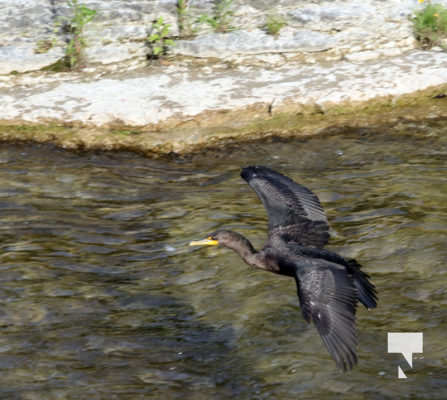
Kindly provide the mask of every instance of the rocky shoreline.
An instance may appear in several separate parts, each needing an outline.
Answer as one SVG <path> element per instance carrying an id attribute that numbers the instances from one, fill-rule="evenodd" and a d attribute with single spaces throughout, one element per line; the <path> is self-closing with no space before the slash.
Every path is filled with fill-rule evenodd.
<path id="1" fill-rule="evenodd" d="M 64 41 L 60 40 L 44 54 L 35 52 L 36 46 L 54 34 L 50 28 L 56 18 L 69 12 L 65 1 L 49 1 L 42 5 L 36 0 L 23 0 L 12 5 L 5 2 L 6 12 L 0 19 L 0 139 L 51 142 L 66 148 L 109 149 L 132 149 L 148 154 L 186 153 L 231 142 L 252 140 L 273 136 L 289 137 L 315 134 L 350 127 L 392 126 L 401 121 L 447 118 L 447 54 L 439 47 L 426 52 L 419 49 L 412 34 L 410 15 L 421 5 L 416 1 L 325 1 L 303 2 L 279 1 L 274 11 L 288 22 L 277 36 L 268 35 L 261 27 L 272 10 L 264 1 L 232 2 L 234 30 L 226 33 L 212 32 L 204 28 L 192 38 L 176 38 L 170 57 L 148 63 L 144 39 L 151 21 L 160 15 L 172 25 L 173 35 L 178 35 L 177 1 L 88 1 L 82 2 L 97 11 L 97 17 L 86 30 L 86 65 L 78 71 L 56 73 L 43 70 L 64 56 Z M 210 1 L 193 2 L 195 13 L 211 11 Z"/>

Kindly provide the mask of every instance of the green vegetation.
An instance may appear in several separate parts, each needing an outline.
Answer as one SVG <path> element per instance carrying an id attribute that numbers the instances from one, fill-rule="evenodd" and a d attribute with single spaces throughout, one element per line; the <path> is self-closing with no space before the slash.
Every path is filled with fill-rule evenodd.
<path id="1" fill-rule="evenodd" d="M 173 45 L 174 41 L 169 38 L 170 34 L 170 24 L 165 23 L 162 17 L 160 17 L 153 21 L 150 31 L 146 41 L 150 49 L 149 59 L 157 59 L 164 55 L 168 54 L 169 47 Z"/>
<path id="2" fill-rule="evenodd" d="M 182 37 L 191 34 L 192 29 L 190 24 L 188 12 L 188 0 L 178 0 L 177 3 L 177 12 L 178 22 L 179 36 Z"/>
<path id="3" fill-rule="evenodd" d="M 273 115 L 261 114 L 256 110 L 236 110 L 217 117 L 204 116 L 199 118 L 206 118 L 206 123 L 199 127 L 195 123 L 191 125 L 183 125 L 180 135 L 177 124 L 169 125 L 159 125 L 150 129 L 149 134 L 147 128 L 126 126 L 121 123 L 111 126 L 94 128 L 73 123 L 50 123 L 15 125 L 0 124 L 0 142 L 10 141 L 14 142 L 29 141 L 40 143 L 52 143 L 67 149 L 91 150 L 98 149 L 107 150 L 116 149 L 136 151 L 149 156 L 172 155 L 174 150 L 173 144 L 181 135 L 198 134 L 198 140 L 192 144 L 184 143 L 179 139 L 179 146 L 174 151 L 181 153 L 200 151 L 207 147 L 220 146 L 224 143 L 236 143 L 269 137 L 295 137 L 299 135 L 324 134 L 346 132 L 347 126 L 369 126 L 375 130 L 390 126 L 393 131 L 409 134 L 410 126 L 404 121 L 411 122 L 412 129 L 420 136 L 424 131 L 413 121 L 424 121 L 424 127 L 427 123 L 443 127 L 447 113 L 447 102 L 443 101 L 442 96 L 447 90 L 447 84 L 398 97 L 395 101 L 387 97 L 381 97 L 365 103 L 344 103 L 332 106 L 323 113 L 310 104 L 297 112 L 296 107 L 276 110 Z M 427 115 L 433 115 L 438 117 L 427 119 Z M 236 126 L 231 122 L 238 120 Z M 357 134 L 359 129 L 352 128 Z"/>
<path id="4" fill-rule="evenodd" d="M 67 3 L 73 14 L 71 19 L 66 18 L 59 22 L 63 30 L 70 35 L 65 52 L 65 57 L 62 61 L 66 68 L 73 69 L 80 63 L 83 57 L 83 51 L 86 46 L 86 42 L 83 36 L 85 25 L 92 21 L 96 14 L 96 11 L 89 8 L 82 4 L 78 3 L 78 0 L 67 0 Z"/>
<path id="5" fill-rule="evenodd" d="M 264 28 L 267 33 L 274 36 L 278 35 L 280 31 L 283 27 L 287 25 L 287 24 L 283 17 L 276 15 L 269 15 L 267 18 L 266 24 L 265 24 Z"/>
<path id="6" fill-rule="evenodd" d="M 214 15 L 203 14 L 197 19 L 196 23 L 206 23 L 212 27 L 216 32 L 226 32 L 236 29 L 230 24 L 234 14 L 231 8 L 234 0 L 216 0 L 214 8 Z"/>
<path id="7" fill-rule="evenodd" d="M 447 10 L 442 4 L 434 4 L 428 3 L 424 8 L 416 13 L 413 19 L 413 30 L 417 40 L 420 42 L 423 48 L 429 48 L 436 45 L 446 48 L 447 46 L 442 40 L 447 38 Z"/>
<path id="8" fill-rule="evenodd" d="M 43 54 L 48 52 L 55 44 L 55 40 L 47 39 L 42 39 L 44 40 L 39 40 L 36 45 L 36 49 L 35 47 L 34 52 L 36 54 Z"/>
<path id="9" fill-rule="evenodd" d="M 140 130 L 134 129 L 112 129 L 111 128 L 110 133 L 120 135 L 129 136 L 136 135 L 140 135 L 142 132 Z"/>

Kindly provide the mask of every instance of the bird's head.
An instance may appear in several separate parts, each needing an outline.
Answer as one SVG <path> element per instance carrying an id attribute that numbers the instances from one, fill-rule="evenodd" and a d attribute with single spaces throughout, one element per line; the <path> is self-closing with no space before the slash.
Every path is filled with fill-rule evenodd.
<path id="1" fill-rule="evenodd" d="M 232 231 L 226 230 L 218 230 L 202 240 L 190 242 L 189 246 L 215 245 L 221 245 L 237 251 L 246 248 L 253 250 L 253 248 L 249 241 L 244 237 L 238 233 Z"/>

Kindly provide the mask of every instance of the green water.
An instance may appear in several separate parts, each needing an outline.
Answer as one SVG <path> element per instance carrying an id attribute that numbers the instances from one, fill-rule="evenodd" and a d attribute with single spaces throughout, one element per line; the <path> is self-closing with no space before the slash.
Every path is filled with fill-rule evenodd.
<path id="1" fill-rule="evenodd" d="M 180 160 L 153 161 L 129 153 L 75 154 L 46 146 L 0 146 L 0 213 L 1 217 L 0 290 L 0 398 L 11 399 L 396 399 L 447 399 L 447 129 L 441 125 L 418 136 L 354 132 L 344 135 L 298 141 L 254 144 Z M 240 166 L 259 163 L 279 170 L 314 190 L 322 200 L 332 226 L 330 248 L 360 261 L 379 289 L 379 307 L 371 311 L 358 308 L 359 365 L 346 375 L 337 371 L 314 328 L 305 324 L 299 309 L 294 280 L 247 268 L 233 252 L 221 248 L 191 249 L 187 244 L 222 226 L 242 232 L 260 248 L 266 235 L 266 212 L 250 188 L 239 177 Z M 424 353 L 414 355 L 411 369 L 400 354 L 387 354 L 388 332 L 424 332 Z M 401 365 L 409 379 L 397 380 L 397 365 Z"/>

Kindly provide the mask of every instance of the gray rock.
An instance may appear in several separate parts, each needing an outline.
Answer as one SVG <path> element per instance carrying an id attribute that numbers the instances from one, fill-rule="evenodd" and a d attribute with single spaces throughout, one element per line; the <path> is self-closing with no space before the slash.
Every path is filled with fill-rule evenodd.
<path id="1" fill-rule="evenodd" d="M 86 58 L 91 62 L 95 63 L 108 64 L 117 63 L 127 61 L 134 58 L 144 58 L 147 52 L 147 51 L 144 47 L 137 43 L 127 43 L 125 44 L 115 44 L 105 45 L 101 47 L 98 46 L 86 49 L 85 54 Z"/>
<path id="2" fill-rule="evenodd" d="M 41 54 L 35 54 L 37 43 L 26 43 L 22 42 L 18 44 L 11 44 L 0 48 L 0 74 L 8 74 L 12 72 L 25 72 L 34 70 L 38 70 L 55 62 L 61 58 L 64 54 L 63 50 L 57 47 L 50 49 L 47 53 Z"/>
<path id="3" fill-rule="evenodd" d="M 285 104 L 294 104 L 297 109 L 302 106 L 316 105 L 323 110 L 329 105 L 347 101 L 355 103 L 368 101 L 377 97 L 388 96 L 396 98 L 401 95 L 447 83 L 447 53 L 414 51 L 404 56 L 372 62 L 369 57 L 359 58 L 355 62 L 343 61 L 330 65 L 305 65 L 293 63 L 272 70 L 259 67 L 240 67 L 230 71 L 219 65 L 191 70 L 186 68 L 173 66 L 156 69 L 150 74 L 146 71 L 116 74 L 112 77 L 97 80 L 73 74 L 61 74 L 54 76 L 17 77 L 14 82 L 1 81 L 0 95 L 3 99 L 0 119 L 36 122 L 47 120 L 75 122 L 100 126 L 118 122 L 138 126 L 163 124 L 173 119 L 177 121 L 199 118 L 208 111 L 220 111 L 240 109 L 262 104 L 266 111 L 273 101 L 276 109 Z"/>
<path id="4" fill-rule="evenodd" d="M 289 12 L 289 15 L 298 21 L 304 23 L 312 22 L 315 23 L 329 23 L 337 21 L 346 21 L 351 24 L 355 23 L 359 24 L 359 19 L 362 20 L 369 19 L 377 15 L 377 9 L 366 2 L 348 2 L 346 3 L 338 3 L 340 4 L 327 3 L 309 6 L 304 8 L 298 8 Z"/>
<path id="5" fill-rule="evenodd" d="M 178 42 L 173 49 L 173 54 L 178 54 L 199 57 L 210 57 L 221 58 L 228 57 L 235 54 L 252 54 L 307 51 L 311 52 L 327 50 L 334 45 L 334 39 L 328 34 L 310 31 L 302 29 L 303 30 L 288 30 L 284 34 L 277 38 L 267 34 L 261 30 L 245 31 L 236 31 L 228 33 L 212 33 L 190 40 L 183 40 Z"/>
<path id="6" fill-rule="evenodd" d="M 278 1 L 273 4 L 264 0 L 236 1 L 231 5 L 231 24 L 237 29 L 229 33 L 213 33 L 207 24 L 197 25 L 196 20 L 200 14 L 214 15 L 214 2 L 210 0 L 190 0 L 187 16 L 190 25 L 198 30 L 199 34 L 195 39 L 178 39 L 171 53 L 195 57 L 232 58 L 237 54 L 240 63 L 244 56 L 252 59 L 252 55 L 264 55 L 268 53 L 308 53 L 330 51 L 340 54 L 358 53 L 378 50 L 378 55 L 391 54 L 390 50 L 381 52 L 381 48 L 392 48 L 404 51 L 414 48 L 414 43 L 405 40 L 411 35 L 411 24 L 408 17 L 415 9 L 423 7 L 414 0 L 395 0 L 383 1 L 375 0 L 317 1 L 313 2 L 285 0 Z M 144 42 L 153 20 L 161 16 L 170 26 L 171 35 L 178 35 L 177 0 L 85 0 L 81 3 L 97 11 L 95 19 L 84 28 L 87 42 L 86 54 L 91 64 L 105 64 L 127 62 L 139 57 L 144 61 L 148 50 Z M 64 43 L 69 39 L 56 28 L 57 23 L 71 18 L 71 11 L 65 0 L 0 0 L 2 11 L 0 18 L 0 47 L 8 47 L 0 58 L 0 73 L 6 74 L 15 71 L 32 71 L 54 63 L 55 54 L 62 54 Z M 282 29 L 278 37 L 269 36 L 261 29 L 270 13 L 285 16 L 289 25 Z M 38 47 L 38 43 L 44 40 L 56 41 L 61 49 L 52 51 L 47 57 L 35 54 L 29 49 Z M 447 5 L 447 0 L 435 1 Z M 333 60 L 333 55 L 328 53 L 328 60 Z M 8 46 L 15 46 L 18 50 L 11 50 Z"/>

